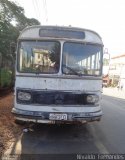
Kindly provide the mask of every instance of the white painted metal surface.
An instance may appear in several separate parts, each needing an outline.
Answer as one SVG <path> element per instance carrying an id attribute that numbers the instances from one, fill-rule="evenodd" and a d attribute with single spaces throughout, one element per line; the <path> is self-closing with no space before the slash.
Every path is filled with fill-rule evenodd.
<path id="1" fill-rule="evenodd" d="M 49 106 L 45 105 L 47 106 L 43 105 L 42 106 L 38 105 L 28 105 L 16 104 L 16 108 L 23 110 L 34 111 L 50 112 L 62 112 L 67 113 L 65 112 L 72 113 L 76 113 L 74 112 L 79 113 L 85 112 L 83 113 L 90 112 L 96 112 L 100 110 L 100 106 L 95 107 L 85 106 L 85 107 L 78 105 L 80 106 L 75 105 L 71 107 L 72 106 L 68 106 L 64 105 L 66 106 L 61 105 L 63 106 L 59 105 L 61 106 L 57 105 L 59 106 L 55 105 L 47 105 Z"/>
<path id="2" fill-rule="evenodd" d="M 51 26 L 30 26 L 32 27 L 25 28 L 21 33 L 19 37 L 19 39 L 40 39 L 44 38 L 45 39 L 45 37 L 40 37 L 39 34 L 39 30 L 42 28 L 55 28 L 59 29 L 62 28 L 66 30 L 82 31 L 85 32 L 85 39 L 80 40 L 80 41 L 84 41 L 88 42 L 102 44 L 103 46 L 103 43 L 101 37 L 95 32 L 90 30 L 78 28 L 71 27 L 67 27 Z M 73 39 L 77 41 L 79 40 L 77 39 Z M 55 38 L 57 39 L 61 39 L 61 38 Z M 46 38 L 46 39 L 50 39 L 51 38 Z M 67 38 L 63 38 L 62 39 L 66 39 Z"/>
<path id="3" fill-rule="evenodd" d="M 59 73 L 55 74 L 48 74 L 48 75 L 32 73 L 21 73 L 17 71 L 16 70 L 16 74 L 15 93 L 17 89 L 31 90 L 50 91 L 61 91 L 79 93 L 90 93 L 94 94 L 99 95 L 99 99 L 101 99 L 102 81 L 101 76 L 88 76 L 68 75 L 63 75 L 61 69 L 62 61 L 62 57 L 63 43 L 68 40 L 70 40 L 71 39 L 63 38 L 57 38 L 51 37 L 51 39 L 56 39 L 61 42 L 61 46 L 60 67 Z M 84 106 L 78 105 L 64 105 L 66 106 L 60 105 L 47 105 L 49 106 L 42 105 L 38 105 L 30 104 L 32 105 L 24 104 L 17 104 L 16 99 L 15 100 L 15 108 L 26 111 L 50 112 L 75 113 L 99 112 L 100 112 L 101 108 L 99 104 L 93 106 L 89 105 Z M 76 39 L 72 39 L 72 41 L 88 42 L 103 45 L 102 41 L 100 37 L 97 33 L 90 30 L 68 27 L 63 27 L 63 28 L 76 31 L 76 30 L 85 32 L 85 39 L 79 39 L 81 40 Z M 49 26 L 33 26 L 35 27 L 31 27 L 24 29 L 20 35 L 19 40 L 27 39 L 28 40 L 34 39 L 35 40 L 50 39 L 45 37 L 40 37 L 39 35 L 39 31 L 41 28 L 45 28 Z M 57 27 L 51 26 L 48 28 L 59 28 Z"/>
<path id="4" fill-rule="evenodd" d="M 70 79 L 48 78 L 42 78 L 38 76 L 34 77 L 16 77 L 16 88 L 34 89 L 37 90 L 51 90 L 68 91 L 80 91 L 85 92 L 83 91 L 92 92 L 90 91 L 95 92 L 100 91 L 102 86 L 102 80 L 98 80 L 80 79 Z"/>
<path id="5" fill-rule="evenodd" d="M 35 77 L 17 77 L 16 80 L 16 88 L 32 90 L 42 90 L 46 91 L 47 90 L 68 91 L 78 93 L 93 93 L 99 95 L 99 96 L 101 100 L 101 80 L 93 80 L 67 79 L 59 79 Z M 34 111 L 53 112 L 73 112 L 95 112 L 100 110 L 100 106 L 94 107 L 86 106 L 84 107 L 79 105 L 77 106 L 61 106 L 51 105 L 47 106 L 41 105 L 43 106 L 35 105 L 28 105 L 16 104 L 16 108 L 24 110 Z"/>

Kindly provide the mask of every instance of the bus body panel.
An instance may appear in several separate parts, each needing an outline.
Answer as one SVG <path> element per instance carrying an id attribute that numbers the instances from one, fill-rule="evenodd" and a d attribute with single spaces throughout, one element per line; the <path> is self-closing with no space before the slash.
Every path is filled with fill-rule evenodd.
<path id="1" fill-rule="evenodd" d="M 102 53 L 103 43 L 101 37 L 95 32 L 90 30 L 78 28 L 69 27 L 47 26 L 32 26 L 24 29 L 21 33 L 18 39 L 17 60 L 16 76 L 15 87 L 15 103 L 12 112 L 15 116 L 16 119 L 23 121 L 27 121 L 39 123 L 71 123 L 78 122 L 82 123 L 95 121 L 99 121 L 103 113 L 100 104 L 102 88 Z M 30 61 L 27 61 L 27 64 L 33 62 L 34 52 L 37 57 L 36 51 L 43 56 L 47 53 L 48 55 L 53 53 L 57 46 L 60 50 L 59 57 L 59 62 L 58 73 L 51 74 L 51 73 L 46 74 L 37 72 L 32 73 L 34 70 L 28 73 L 19 70 L 19 63 L 23 63 L 22 58 L 25 58 L 24 66 L 25 66 L 26 60 L 25 61 L 26 57 L 31 56 Z M 86 67 L 90 62 L 90 66 L 87 67 L 91 75 L 81 75 L 69 67 L 65 68 L 70 72 L 67 75 L 67 70 L 64 74 L 63 62 L 66 57 L 66 64 L 70 63 L 75 65 L 75 61 L 78 58 L 79 63 L 75 66 L 82 65 L 86 63 Z M 53 103 L 51 104 L 43 103 L 41 102 L 42 94 L 45 95 L 47 102 L 47 93 L 51 94 L 50 98 Z M 88 52 L 83 56 L 80 51 L 75 53 L 78 43 L 82 50 L 82 45 L 87 46 L 83 51 Z M 21 94 L 25 94 L 23 96 L 24 100 L 27 96 L 31 96 L 31 100 L 33 99 L 34 101 L 30 103 L 25 101 L 25 103 L 18 98 L 22 96 Z M 52 49 L 51 44 L 45 42 L 53 42 L 60 42 L 60 48 L 56 45 L 54 49 Z M 65 36 L 64 38 L 61 32 L 62 31 L 70 32 L 70 36 L 74 35 L 74 38 Z M 84 32 L 85 37 L 81 38 L 76 38 L 76 34 Z M 44 35 L 50 34 L 52 35 L 43 37 L 40 35 L 41 29 L 44 31 Z M 62 37 L 57 36 L 51 36 L 57 31 Z M 68 96 L 72 99 L 66 102 L 65 102 L 63 98 L 67 98 Z M 48 45 L 48 49 L 45 48 L 44 42 Z M 70 59 L 72 55 L 77 56 L 73 59 Z M 73 105 L 73 96 L 76 97 Z M 35 103 L 35 98 L 37 99 L 39 103 Z M 71 48 L 72 44 L 74 46 L 76 43 L 76 47 Z M 36 46 L 36 48 L 33 48 L 29 45 Z M 67 47 L 70 50 L 67 54 Z M 31 42 L 24 45 L 26 44 L 22 42 Z M 27 52 L 31 52 L 28 56 Z M 80 59 L 82 55 L 84 59 Z M 82 103 L 85 99 L 86 103 Z M 90 50 L 88 49 L 90 44 Z M 69 57 L 70 61 L 67 61 Z M 76 104 L 77 100 L 79 104 Z M 41 44 L 43 46 L 40 48 Z M 85 60 L 86 62 L 81 62 Z M 53 33 L 50 31 L 54 31 Z M 37 42 L 39 45 L 37 46 Z M 75 34 L 73 33 L 78 32 Z M 18 57 L 23 56 L 20 58 Z M 35 44 L 32 43 L 35 42 Z"/>
<path id="2" fill-rule="evenodd" d="M 45 78 L 37 76 L 35 77 L 25 77 L 17 76 L 16 81 L 16 88 L 34 89 L 39 90 L 54 90 L 75 91 L 94 91 L 101 91 L 102 86 L 102 82 L 101 78 L 97 80 L 95 79 L 96 80 L 90 78 L 86 79 L 73 79 L 51 78 Z"/>
<path id="3" fill-rule="evenodd" d="M 103 45 L 103 43 L 101 37 L 94 31 L 86 29 L 72 27 L 68 27 L 52 26 L 31 26 L 29 27 L 24 29 L 21 33 L 19 37 L 19 40 L 28 39 L 36 39 L 36 40 L 40 39 L 38 40 L 43 39 L 58 39 L 68 40 L 83 41 L 81 42 L 85 41 L 88 42 L 95 43 Z M 75 39 L 71 38 L 73 39 L 61 37 L 60 38 L 54 37 L 40 37 L 39 32 L 40 29 L 46 29 L 59 30 L 74 31 L 80 31 L 85 32 L 85 39 L 79 39 L 73 38 Z"/>

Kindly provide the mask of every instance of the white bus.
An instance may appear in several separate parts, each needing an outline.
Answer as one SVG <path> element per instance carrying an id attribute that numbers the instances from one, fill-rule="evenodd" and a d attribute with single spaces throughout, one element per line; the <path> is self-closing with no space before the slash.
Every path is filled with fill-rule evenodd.
<path id="1" fill-rule="evenodd" d="M 16 74 L 15 91 L 15 104 L 12 111 L 17 121 L 21 121 L 40 123 L 83 123 L 95 121 L 100 121 L 102 114 L 102 110 L 100 105 L 102 86 L 103 43 L 101 37 L 95 32 L 90 30 L 72 27 L 46 26 L 32 26 L 24 29 L 21 33 L 18 39 L 17 52 Z"/>

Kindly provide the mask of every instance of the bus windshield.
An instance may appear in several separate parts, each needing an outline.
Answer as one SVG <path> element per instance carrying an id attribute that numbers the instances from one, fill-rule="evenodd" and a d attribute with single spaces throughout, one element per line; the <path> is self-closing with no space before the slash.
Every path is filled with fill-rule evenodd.
<path id="1" fill-rule="evenodd" d="M 20 72 L 35 73 L 48 73 L 46 74 L 53 73 L 57 73 L 59 72 L 60 58 L 60 43 L 55 41 L 56 42 L 52 41 L 21 41 L 19 45 L 19 63 L 18 68 Z"/>
<path id="2" fill-rule="evenodd" d="M 21 41 L 19 44 L 19 60 L 18 69 L 20 72 L 29 73 L 41 73 L 50 74 L 57 73 L 59 72 L 61 47 L 60 42 L 54 41 Z M 97 76 L 101 75 L 101 70 L 102 58 L 101 53 L 102 55 L 102 47 L 101 45 L 72 42 L 64 42 L 63 46 L 62 61 L 62 74 L 69 75 L 92 75 Z"/>
<path id="3" fill-rule="evenodd" d="M 62 70 L 63 74 L 74 75 L 74 74 L 81 75 L 94 75 L 96 76 L 101 75 L 101 69 L 102 55 L 101 57 L 102 51 L 102 47 L 99 45 L 89 44 L 79 43 L 69 42 L 65 42 L 63 48 L 62 68 Z"/>

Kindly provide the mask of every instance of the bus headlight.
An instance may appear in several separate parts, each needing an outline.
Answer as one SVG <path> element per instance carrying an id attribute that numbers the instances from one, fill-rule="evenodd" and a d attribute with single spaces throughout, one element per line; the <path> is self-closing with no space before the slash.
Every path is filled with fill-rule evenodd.
<path id="1" fill-rule="evenodd" d="M 87 100 L 86 98 L 87 102 L 88 103 L 97 103 L 99 100 L 99 96 L 97 95 L 87 95 Z"/>
<path id="2" fill-rule="evenodd" d="M 19 91 L 18 94 L 18 99 L 20 100 L 27 101 L 31 100 L 31 94 L 27 92 L 25 92 Z"/>

